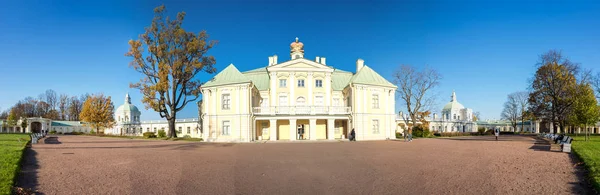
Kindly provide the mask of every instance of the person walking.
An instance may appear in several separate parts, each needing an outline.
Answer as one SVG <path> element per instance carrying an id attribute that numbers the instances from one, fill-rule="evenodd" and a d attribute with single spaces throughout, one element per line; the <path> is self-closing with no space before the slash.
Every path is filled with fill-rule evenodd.
<path id="1" fill-rule="evenodd" d="M 351 131 L 350 136 L 350 141 L 356 141 L 355 134 L 355 132 L 354 127 Z"/>
<path id="2" fill-rule="evenodd" d="M 498 141 L 498 137 L 500 132 L 499 133 L 499 129 L 495 129 L 495 135 L 496 141 Z"/>
<path id="3" fill-rule="evenodd" d="M 408 131 L 408 142 L 411 142 L 412 140 L 412 130 L 413 132 L 412 128 L 409 128 Z"/>

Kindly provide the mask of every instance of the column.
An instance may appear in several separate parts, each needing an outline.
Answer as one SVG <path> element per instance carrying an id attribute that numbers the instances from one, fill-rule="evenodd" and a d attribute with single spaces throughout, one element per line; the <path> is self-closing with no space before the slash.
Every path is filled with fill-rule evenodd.
<path id="1" fill-rule="evenodd" d="M 296 119 L 289 119 L 289 123 L 290 125 L 289 130 L 290 132 L 289 137 L 290 135 L 290 140 L 297 140 L 297 136 L 298 136 L 297 130 Z"/>
<path id="2" fill-rule="evenodd" d="M 316 140 L 316 119 L 309 119 L 309 139 L 312 140 Z"/>
<path id="3" fill-rule="evenodd" d="M 295 94 L 295 88 L 297 85 L 297 83 L 295 83 L 295 73 L 293 72 L 291 72 L 289 78 L 288 77 L 289 82 L 290 90 L 289 100 L 290 110 L 289 110 L 292 115 L 295 114 L 295 99 L 296 101 Z M 290 134 L 291 137 L 294 134 Z"/>
<path id="4" fill-rule="evenodd" d="M 273 119 L 271 119 L 269 124 L 270 140 L 273 141 L 277 140 L 277 123 L 276 125 L 277 120 Z"/>
<path id="5" fill-rule="evenodd" d="M 580 134 L 581 132 L 581 127 L 577 127 L 577 133 Z"/>
<path id="6" fill-rule="evenodd" d="M 303 87 L 306 87 L 308 90 L 308 102 L 306 102 L 306 105 L 310 106 L 310 114 L 312 115 L 314 114 L 313 109 L 314 109 L 313 106 L 315 105 L 312 100 L 313 98 L 312 88 L 314 87 L 312 75 L 314 74 L 311 72 L 309 72 L 307 78 L 306 76 L 306 81 L 304 81 L 306 85 Z"/>
<path id="7" fill-rule="evenodd" d="M 351 125 L 351 122 L 349 118 L 346 122 L 347 122 L 346 129 L 347 133 L 345 134 L 344 135 L 344 139 L 346 139 L 350 133 L 353 128 Z"/>
<path id="8" fill-rule="evenodd" d="M 335 119 L 327 119 L 327 138 L 328 140 L 332 140 L 336 139 L 334 138 L 335 132 L 334 134 L 335 129 L 335 125 L 334 123 Z"/>
<path id="9" fill-rule="evenodd" d="M 326 93 L 324 99 L 325 97 L 325 106 L 331 106 L 331 73 L 327 72 L 326 74 L 325 72 L 325 78 L 323 82 L 323 83 Z"/>
<path id="10" fill-rule="evenodd" d="M 276 74 L 275 72 L 271 72 L 270 75 L 270 108 L 275 108 L 273 107 L 277 105 L 276 103 L 277 101 L 276 94 L 277 84 L 276 86 L 277 80 Z M 274 109 L 268 109 L 272 116 L 273 115 L 275 114 Z"/>
<path id="11" fill-rule="evenodd" d="M 251 119 L 252 125 L 251 136 L 249 140 L 252 141 L 254 141 L 258 139 L 257 137 L 257 133 L 256 126 L 257 121 L 252 119 L 252 121 Z"/>

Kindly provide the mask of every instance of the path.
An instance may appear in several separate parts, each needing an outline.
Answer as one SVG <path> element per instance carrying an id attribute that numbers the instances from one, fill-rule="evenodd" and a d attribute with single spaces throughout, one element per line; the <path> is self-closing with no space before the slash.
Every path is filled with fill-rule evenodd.
<path id="1" fill-rule="evenodd" d="M 568 154 L 548 151 L 546 146 L 529 137 L 513 136 L 502 136 L 500 141 L 493 141 L 493 137 L 472 137 L 445 139 L 417 139 L 410 143 L 399 141 L 385 141 L 317 143 L 266 143 L 222 144 L 176 141 L 154 141 L 82 136 L 62 136 L 55 138 L 49 138 L 47 143 L 34 145 L 28 152 L 19 182 L 21 186 L 35 188 L 44 194 L 585 194 L 588 188 L 581 184 L 581 177 Z"/>

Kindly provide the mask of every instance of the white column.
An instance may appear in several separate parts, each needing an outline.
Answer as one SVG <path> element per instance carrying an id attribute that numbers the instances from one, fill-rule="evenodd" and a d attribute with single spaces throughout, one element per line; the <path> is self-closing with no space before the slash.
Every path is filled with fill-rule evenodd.
<path id="1" fill-rule="evenodd" d="M 313 74 L 312 72 L 308 72 L 308 74 L 307 78 L 305 82 L 306 83 L 305 87 L 307 87 L 308 91 L 307 97 L 308 95 L 308 102 L 305 104 L 309 106 L 310 106 L 310 112 L 311 116 L 314 112 L 313 111 L 314 102 L 313 104 L 313 96 L 312 90 L 314 86 L 313 81 Z"/>
<path id="2" fill-rule="evenodd" d="M 324 99 L 325 97 L 325 106 L 330 106 L 331 104 L 331 73 L 327 73 L 329 72 L 325 73 L 325 78 L 323 82 L 324 82 L 323 84 L 325 88 L 326 93 Z"/>
<path id="3" fill-rule="evenodd" d="M 346 137 L 347 139 L 350 133 L 353 128 L 351 125 L 351 123 L 349 119 L 347 121 L 346 129 L 347 133 L 345 134 L 344 135 L 344 140 Z"/>
<path id="4" fill-rule="evenodd" d="M 316 140 L 316 119 L 309 119 L 309 139 L 312 140 Z"/>
<path id="5" fill-rule="evenodd" d="M 334 140 L 334 134 L 335 136 L 334 131 L 335 127 L 334 123 L 334 119 L 327 119 L 327 139 L 330 140 Z"/>
<path id="6" fill-rule="evenodd" d="M 295 110 L 294 105 L 295 107 L 295 101 L 296 99 L 294 93 L 295 95 L 295 85 L 296 87 L 297 83 L 295 83 L 295 73 L 293 72 L 291 72 L 289 78 L 288 77 L 289 82 L 290 90 L 289 100 L 290 110 L 289 110 L 291 114 L 295 114 Z M 291 137 L 291 134 L 290 135 Z"/>
<path id="7" fill-rule="evenodd" d="M 203 95 L 202 105 L 204 110 L 203 111 L 204 118 L 202 118 L 202 139 L 203 137 L 204 141 L 208 141 L 207 139 L 209 134 L 207 133 L 210 131 L 209 128 L 210 117 L 209 107 L 211 106 L 210 101 L 211 100 L 210 93 L 211 93 L 210 90 L 204 90 L 203 94 L 206 94 L 206 96 Z M 150 128 L 152 128 L 152 125 L 150 125 Z M 149 130 L 152 131 L 152 129 Z"/>
<path id="8" fill-rule="evenodd" d="M 257 121 L 253 120 L 251 120 L 252 124 L 252 127 L 251 136 L 249 140 L 252 141 L 253 141 L 257 140 L 257 136 L 255 135 L 257 135 L 256 131 L 257 133 L 256 125 Z"/>
<path id="9" fill-rule="evenodd" d="M 291 140 L 296 140 L 298 135 L 297 131 L 296 120 L 297 119 L 289 119 L 289 123 L 290 125 L 289 130 L 290 128 L 290 135 L 289 133 L 290 139 Z"/>
<path id="10" fill-rule="evenodd" d="M 277 140 L 277 123 L 276 125 L 277 120 L 273 119 L 271 119 L 270 122 L 269 126 L 270 128 L 269 127 L 270 136 L 270 140 L 273 141 Z"/>
<path id="11" fill-rule="evenodd" d="M 270 107 L 273 108 L 277 105 L 276 93 L 277 85 L 277 83 L 276 85 L 278 78 L 277 80 L 276 74 L 275 72 L 271 72 L 270 75 L 270 96 L 270 102 L 271 100 Z M 271 115 L 274 115 L 274 111 L 273 109 L 269 109 L 269 112 L 271 112 Z"/>

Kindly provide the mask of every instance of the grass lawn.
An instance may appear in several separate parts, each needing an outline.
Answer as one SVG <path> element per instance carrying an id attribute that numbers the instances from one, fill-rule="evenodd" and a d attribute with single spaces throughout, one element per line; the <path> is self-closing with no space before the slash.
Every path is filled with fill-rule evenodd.
<path id="1" fill-rule="evenodd" d="M 584 162 L 589 171 L 589 175 L 591 179 L 594 186 L 599 193 L 600 191 L 600 136 L 595 135 L 590 137 L 590 141 L 585 142 L 582 134 L 578 136 L 573 136 L 574 140 L 572 144 L 572 149 L 575 154 Z"/>
<path id="2" fill-rule="evenodd" d="M 30 139 L 29 134 L 0 134 L 0 194 L 10 194 L 13 183 L 17 175 L 20 168 L 20 163 L 24 149 L 27 143 Z M 19 141 L 20 137 L 23 140 Z"/>

